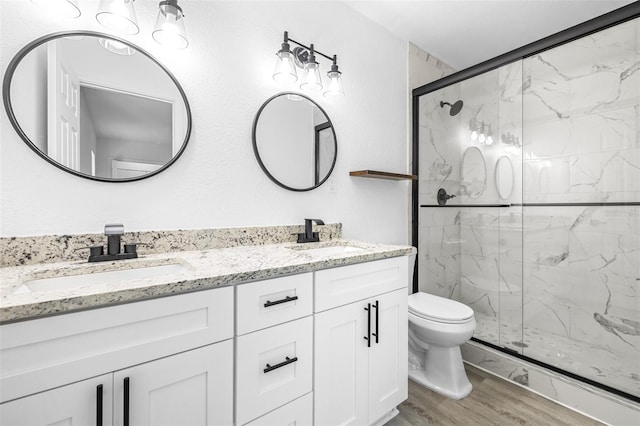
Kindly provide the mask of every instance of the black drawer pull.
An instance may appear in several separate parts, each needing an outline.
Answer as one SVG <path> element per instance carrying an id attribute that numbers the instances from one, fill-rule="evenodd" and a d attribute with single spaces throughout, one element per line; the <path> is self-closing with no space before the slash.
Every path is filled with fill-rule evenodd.
<path id="1" fill-rule="evenodd" d="M 103 426 L 103 385 L 102 384 L 98 385 L 97 384 L 96 393 L 96 401 L 97 405 L 96 410 L 96 426 Z"/>
<path id="2" fill-rule="evenodd" d="M 376 329 L 376 333 L 372 333 L 373 337 L 374 335 L 376 339 L 376 344 L 380 343 L 379 342 L 379 303 L 377 299 L 374 306 L 373 304 L 372 307 L 376 309 L 375 324 Z"/>
<path id="3" fill-rule="evenodd" d="M 298 296 L 287 296 L 283 299 L 277 300 L 273 302 L 272 302 L 268 300 L 264 305 L 265 308 L 268 307 L 276 305 L 293 301 L 298 300 Z"/>
<path id="4" fill-rule="evenodd" d="M 130 378 L 125 376 L 124 381 L 124 393 L 123 400 L 124 398 L 123 407 L 123 425 L 125 426 L 129 426 L 129 412 L 130 408 L 129 404 L 130 382 Z"/>
<path id="5" fill-rule="evenodd" d="M 298 361 L 297 357 L 292 358 L 286 357 L 286 360 L 280 363 L 273 366 L 269 365 L 271 364 L 266 364 L 266 368 L 263 370 L 265 374 L 266 373 L 287 365 Z"/>

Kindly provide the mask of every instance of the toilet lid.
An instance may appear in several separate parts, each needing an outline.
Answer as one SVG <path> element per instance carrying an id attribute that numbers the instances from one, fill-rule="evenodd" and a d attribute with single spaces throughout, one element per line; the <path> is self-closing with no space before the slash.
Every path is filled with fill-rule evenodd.
<path id="1" fill-rule="evenodd" d="M 432 319 L 444 322 L 458 322 L 472 318 L 474 313 L 471 308 L 457 301 L 425 293 L 420 292 L 409 295 L 408 302 L 408 307 L 410 312 L 417 316 L 427 319 Z"/>

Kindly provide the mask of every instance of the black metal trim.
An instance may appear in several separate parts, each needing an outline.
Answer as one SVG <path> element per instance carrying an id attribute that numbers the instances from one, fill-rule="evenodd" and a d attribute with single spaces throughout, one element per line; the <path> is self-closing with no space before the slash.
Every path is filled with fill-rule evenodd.
<path id="1" fill-rule="evenodd" d="M 420 205 L 421 208 L 438 208 L 442 207 L 459 208 L 476 208 L 499 207 L 505 208 L 514 207 L 593 207 L 634 206 L 640 206 L 640 202 L 578 202 L 574 203 L 523 203 L 501 204 L 473 204 L 451 205 Z"/>
<path id="2" fill-rule="evenodd" d="M 269 300 L 264 303 L 264 307 L 267 308 L 271 306 L 277 305 L 293 301 L 298 300 L 298 296 L 287 296 L 283 299 L 277 300 L 273 302 L 269 301 Z"/>
<path id="3" fill-rule="evenodd" d="M 412 99 L 412 174 L 419 177 L 419 139 L 418 135 L 419 131 L 419 98 L 415 95 Z M 416 248 L 418 247 L 419 209 L 418 205 L 419 195 L 419 179 L 412 180 L 411 200 L 412 202 L 411 212 L 412 228 L 412 245 Z M 414 265 L 414 271 L 412 279 L 413 283 L 413 289 L 412 293 L 418 292 L 419 287 L 418 280 L 417 255 Z"/>
<path id="4" fill-rule="evenodd" d="M 310 191 L 322 185 L 330 176 L 336 164 L 338 150 L 337 143 L 337 138 L 334 127 L 327 113 L 314 101 L 310 98 L 302 94 L 294 92 L 281 92 L 271 97 L 264 102 L 257 112 L 253 122 L 252 131 L 252 143 L 254 154 L 258 162 L 260 167 L 270 180 L 279 186 L 285 189 L 298 192 Z M 327 119 L 327 123 L 330 124 L 334 139 L 334 155 L 332 164 L 327 176 L 318 183 L 313 186 L 306 188 L 296 188 L 290 187 L 277 180 L 268 170 L 265 165 L 261 160 L 257 146 L 256 130 L 260 115 L 264 109 L 270 102 L 278 97 L 288 95 L 295 95 L 306 99 L 314 105 L 324 114 Z"/>
<path id="5" fill-rule="evenodd" d="M 484 73 L 520 59 L 532 56 L 543 51 L 547 50 L 635 18 L 640 16 L 638 1 L 615 10 L 541 39 L 470 67 L 417 88 L 412 91 L 413 96 L 420 96 L 445 87 Z"/>
<path id="6" fill-rule="evenodd" d="M 515 350 L 503 347 L 472 337 L 471 340 L 506 354 L 528 362 L 530 363 L 569 377 L 576 380 L 590 385 L 616 395 L 630 400 L 637 403 L 640 403 L 640 397 L 633 395 L 612 387 L 605 385 L 601 383 L 560 368 L 526 356 L 519 353 Z"/>
<path id="7" fill-rule="evenodd" d="M 4 107 L 11 124 L 22 140 L 38 155 L 49 163 L 62 170 L 77 176 L 95 181 L 121 183 L 142 180 L 159 174 L 175 163 L 185 150 L 190 138 L 192 127 L 192 117 L 189 103 L 184 90 L 175 76 L 157 59 L 143 49 L 124 39 L 108 34 L 91 31 L 67 31 L 49 34 L 32 41 L 18 51 L 9 64 L 4 77 L 2 90 Z M 47 42 L 64 36 L 85 36 L 103 38 L 114 40 L 135 49 L 139 53 L 147 57 L 165 72 L 176 86 L 181 96 L 185 106 L 187 117 L 187 127 L 184 141 L 180 149 L 172 159 L 160 168 L 147 174 L 135 177 L 118 179 L 97 177 L 85 174 L 65 166 L 55 161 L 39 149 L 27 135 L 18 122 L 11 104 L 11 92 L 10 87 L 13 76 L 19 64 L 30 51 Z"/>
<path id="8" fill-rule="evenodd" d="M 262 372 L 267 373 L 274 370 L 285 366 L 298 361 L 298 357 L 288 358 L 290 357 L 285 357 L 285 361 L 282 362 L 272 366 L 270 364 L 266 364 L 266 368 Z"/>

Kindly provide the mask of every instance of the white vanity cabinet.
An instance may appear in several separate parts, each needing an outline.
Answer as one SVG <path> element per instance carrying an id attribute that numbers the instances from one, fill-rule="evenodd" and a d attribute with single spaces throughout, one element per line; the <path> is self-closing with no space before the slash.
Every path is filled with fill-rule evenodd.
<path id="1" fill-rule="evenodd" d="M 5 425 L 36 425 L 63 424 L 72 420 L 73 424 L 132 425 L 174 425 L 178 424 L 227 425 L 233 423 L 233 287 L 186 294 L 5 325 L 0 328 L 2 334 L 0 390 L 0 424 Z"/>
<path id="2" fill-rule="evenodd" d="M 383 424 L 391 415 L 396 406 L 407 398 L 407 301 L 408 263 L 406 257 L 398 257 L 383 260 L 318 271 L 315 276 L 316 313 L 315 318 L 315 346 L 314 425 L 362 425 Z"/>
<path id="3" fill-rule="evenodd" d="M 237 315 L 236 370 L 236 425 L 253 424 L 285 425 L 292 424 L 311 424 L 312 410 L 310 395 L 313 385 L 313 273 L 305 273 L 237 286 Z"/>

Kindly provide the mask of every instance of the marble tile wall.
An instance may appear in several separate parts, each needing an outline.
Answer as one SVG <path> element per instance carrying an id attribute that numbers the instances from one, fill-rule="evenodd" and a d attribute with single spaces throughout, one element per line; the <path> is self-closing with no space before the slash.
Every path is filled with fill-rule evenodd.
<path id="1" fill-rule="evenodd" d="M 421 97 L 420 102 L 420 204 L 435 204 L 435 195 L 440 186 L 457 196 L 448 204 L 515 204 L 499 208 L 421 208 L 419 222 L 420 290 L 461 300 L 474 309 L 477 322 L 475 337 L 640 397 L 640 207 L 636 205 L 591 207 L 578 204 L 593 202 L 640 202 L 640 19 L 635 19 Z M 461 185 L 465 168 L 460 164 L 465 150 L 475 146 L 481 150 L 487 171 L 484 192 L 470 196 Z M 491 122 L 497 141 L 491 146 L 470 139 L 469 121 L 473 119 Z M 466 103 L 459 117 L 451 117 L 439 108 L 439 101 L 452 99 L 457 95 Z M 559 203 L 578 203 L 573 206 L 527 206 L 527 203 Z M 500 157 L 507 157 L 512 167 L 497 168 Z"/>

